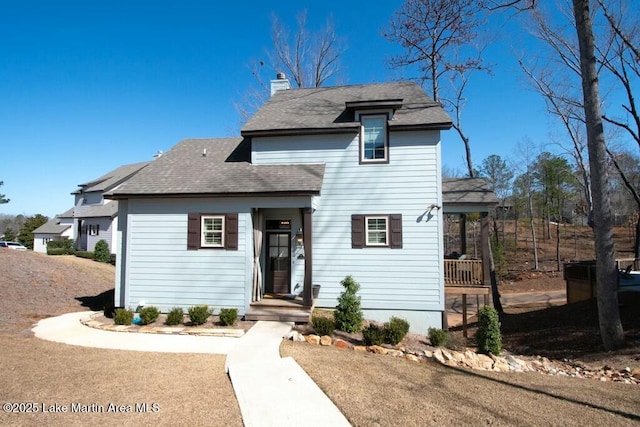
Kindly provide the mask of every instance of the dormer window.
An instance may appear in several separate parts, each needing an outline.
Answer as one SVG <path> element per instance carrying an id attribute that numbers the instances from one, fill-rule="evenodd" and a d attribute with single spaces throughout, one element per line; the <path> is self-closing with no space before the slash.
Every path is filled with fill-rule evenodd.
<path id="1" fill-rule="evenodd" d="M 360 163 L 388 163 L 389 159 L 388 154 L 388 135 L 387 126 L 388 114 L 360 114 L 361 129 L 360 134 Z"/>

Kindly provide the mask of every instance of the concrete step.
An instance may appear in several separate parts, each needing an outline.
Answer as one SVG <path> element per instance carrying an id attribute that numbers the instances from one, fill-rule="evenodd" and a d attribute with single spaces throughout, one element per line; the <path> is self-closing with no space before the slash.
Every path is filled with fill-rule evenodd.
<path id="1" fill-rule="evenodd" d="M 262 320 L 271 321 L 293 322 L 298 323 L 309 323 L 311 316 L 311 310 L 308 309 L 276 308 L 271 307 L 267 308 L 262 307 L 260 308 L 250 308 L 244 316 L 245 320 L 254 321 Z"/>

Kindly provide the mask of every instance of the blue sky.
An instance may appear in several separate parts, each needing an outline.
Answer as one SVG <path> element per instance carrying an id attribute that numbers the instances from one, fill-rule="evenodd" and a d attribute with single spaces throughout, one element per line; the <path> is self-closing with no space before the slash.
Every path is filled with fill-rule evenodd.
<path id="1" fill-rule="evenodd" d="M 297 14 L 306 8 L 309 29 L 317 30 L 332 14 L 336 32 L 347 47 L 342 59 L 341 79 L 346 85 L 390 81 L 412 76 L 388 67 L 385 60 L 400 49 L 379 35 L 401 1 L 375 2 L 366 1 L 332 2 L 304 1 L 244 2 L 166 1 L 96 2 L 36 2 L 27 0 L 0 5 L 0 142 L 2 161 L 0 191 L 12 201 L 0 207 L 0 214 L 54 215 L 73 206 L 72 193 L 80 183 L 92 180 L 121 165 L 150 159 L 159 150 L 166 151 L 179 141 L 189 137 L 220 137 L 238 134 L 240 119 L 233 105 L 254 81 L 247 65 L 254 59 L 265 59 L 264 50 L 270 48 L 271 13 L 275 14 L 293 30 Z M 463 116 L 476 164 L 492 153 L 508 158 L 521 140 L 528 138 L 540 145 L 547 139 L 549 123 L 542 100 L 526 88 L 514 57 L 512 45 L 517 38 L 517 27 L 510 23 L 487 52 L 487 60 L 495 64 L 493 76 L 475 74 L 467 91 L 468 103 Z M 443 163 L 451 170 L 465 171 L 463 144 L 452 130 L 443 134 Z M 520 49 L 536 48 L 521 43 Z"/>

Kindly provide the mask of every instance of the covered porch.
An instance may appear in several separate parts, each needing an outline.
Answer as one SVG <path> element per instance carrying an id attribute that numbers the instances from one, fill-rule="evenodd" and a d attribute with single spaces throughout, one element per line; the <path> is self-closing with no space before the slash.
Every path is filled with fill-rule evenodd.
<path id="1" fill-rule="evenodd" d="M 245 320 L 266 320 L 302 323 L 309 322 L 314 305 L 313 278 L 312 264 L 313 254 L 312 245 L 313 207 L 299 208 L 257 208 L 253 210 L 253 239 L 254 253 L 253 284 L 250 304 L 245 314 Z"/>
<path id="2" fill-rule="evenodd" d="M 467 309 L 467 300 L 469 296 L 476 296 L 475 300 L 479 306 L 481 297 L 484 305 L 492 303 L 491 278 L 491 264 L 489 234 L 489 210 L 498 203 L 496 196 L 490 189 L 486 181 L 481 178 L 455 178 L 443 180 L 443 215 L 456 218 L 458 227 L 449 231 L 457 234 L 445 248 L 444 270 L 445 298 L 453 296 L 461 297 L 463 334 L 467 335 L 468 314 Z M 468 235 L 467 231 L 468 219 L 469 215 L 476 215 L 480 226 L 479 235 L 479 248 L 475 246 L 472 254 L 468 242 Z M 447 309 L 443 314 L 443 326 L 448 328 Z"/>

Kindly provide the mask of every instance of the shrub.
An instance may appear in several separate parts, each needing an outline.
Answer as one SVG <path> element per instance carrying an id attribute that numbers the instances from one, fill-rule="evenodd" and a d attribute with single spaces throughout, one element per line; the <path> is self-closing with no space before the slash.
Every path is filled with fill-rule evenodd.
<path id="1" fill-rule="evenodd" d="M 361 300 L 360 296 L 355 295 L 360 288 L 360 286 L 350 275 L 341 281 L 341 285 L 345 288 L 338 299 L 338 304 L 334 314 L 335 324 L 337 329 L 345 332 L 352 333 L 357 332 L 361 327 L 363 320 L 363 315 L 360 308 Z"/>
<path id="2" fill-rule="evenodd" d="M 90 259 L 94 259 L 94 254 L 93 252 L 85 251 L 75 251 L 74 255 L 78 257 Z"/>
<path id="3" fill-rule="evenodd" d="M 183 323 L 184 316 L 184 312 L 182 308 L 180 307 L 175 307 L 167 314 L 166 323 L 167 325 L 172 326 L 178 325 Z"/>
<path id="4" fill-rule="evenodd" d="M 139 315 L 143 325 L 147 325 L 153 323 L 158 318 L 160 313 L 157 307 L 152 306 L 148 306 L 140 309 L 139 311 Z"/>
<path id="5" fill-rule="evenodd" d="M 188 309 L 188 313 L 190 320 L 193 325 L 201 325 L 206 323 L 207 319 L 211 316 L 213 309 L 209 309 L 208 305 L 196 305 L 198 306 L 193 306 Z"/>
<path id="6" fill-rule="evenodd" d="M 490 354 L 498 355 L 502 348 L 502 343 L 499 318 L 497 311 L 492 307 L 485 305 L 478 310 L 478 329 L 476 335 L 477 344 L 479 353 Z"/>
<path id="7" fill-rule="evenodd" d="M 219 314 L 219 318 L 222 325 L 226 326 L 230 326 L 234 324 L 237 320 L 238 312 L 237 308 L 222 308 Z"/>
<path id="8" fill-rule="evenodd" d="M 74 254 L 75 251 L 73 247 L 73 241 L 68 239 L 61 240 L 52 240 L 47 243 L 47 255 L 61 255 Z"/>
<path id="9" fill-rule="evenodd" d="M 329 317 L 313 315 L 312 318 L 312 322 L 313 328 L 316 334 L 321 336 L 328 335 L 330 336 L 333 335 L 335 328 L 335 321 Z"/>
<path id="10" fill-rule="evenodd" d="M 390 321 L 384 324 L 385 340 L 388 344 L 397 345 L 402 341 L 409 331 L 410 326 L 408 321 L 404 319 L 398 317 L 392 316 Z"/>
<path id="11" fill-rule="evenodd" d="M 133 321 L 134 315 L 133 310 L 129 309 L 119 308 L 115 310 L 114 323 L 117 325 L 131 325 Z"/>
<path id="12" fill-rule="evenodd" d="M 108 243 L 104 239 L 100 239 L 95 245 L 94 250 L 94 259 L 99 262 L 105 263 L 109 263 L 111 259 L 111 254 Z"/>
<path id="13" fill-rule="evenodd" d="M 363 339 L 365 346 L 377 345 L 382 345 L 385 341 L 385 336 L 386 336 L 384 327 L 374 323 L 370 323 L 369 325 L 362 330 Z"/>
<path id="14" fill-rule="evenodd" d="M 428 328 L 428 337 L 430 341 L 431 345 L 436 347 L 445 346 L 448 340 L 447 332 L 442 329 L 438 328 Z"/>

